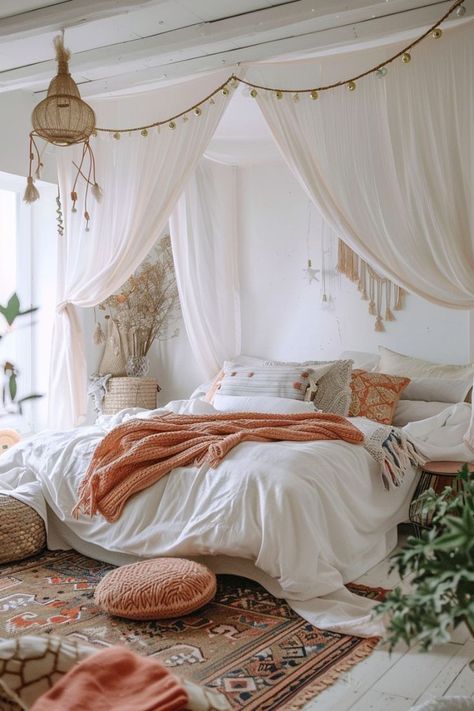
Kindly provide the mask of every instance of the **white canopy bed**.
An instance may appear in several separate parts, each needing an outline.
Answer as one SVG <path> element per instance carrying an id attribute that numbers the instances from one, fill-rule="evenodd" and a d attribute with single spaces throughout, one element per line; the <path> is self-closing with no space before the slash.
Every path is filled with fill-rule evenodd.
<path id="1" fill-rule="evenodd" d="M 114 564 L 157 555 L 204 556 L 215 568 L 256 577 L 275 594 L 285 596 L 296 611 L 316 625 L 362 635 L 373 635 L 379 628 L 370 621 L 370 603 L 350 595 L 342 586 L 383 558 L 395 545 L 397 524 L 404 520 L 415 483 L 415 467 L 407 467 L 402 485 L 388 493 L 380 483 L 379 466 L 365 449 L 338 442 L 258 444 L 244 442 L 213 471 L 206 466 L 179 469 L 131 499 L 123 516 L 113 525 L 101 518 L 71 517 L 77 486 L 98 441 L 119 421 L 110 419 L 94 426 L 42 435 L 9 453 L 1 462 L 2 488 L 35 507 L 47 522 L 50 547 L 69 546 Z M 474 65 L 473 23 L 467 22 L 447 29 L 441 43 L 434 39 L 417 45 L 412 67 L 391 63 L 387 77 L 368 76 L 351 92 L 344 86 L 317 99 L 257 91 L 255 98 L 288 165 L 331 226 L 356 251 L 396 283 L 435 302 L 455 308 L 474 308 L 472 171 L 474 148 L 469 122 L 474 110 L 472 88 Z M 239 290 L 236 269 L 235 185 L 231 167 L 199 164 L 234 89 L 230 81 L 228 94 L 220 92 L 197 115 L 143 134 L 121 131 L 96 137 L 94 147 L 104 198 L 93 211 L 89 233 L 85 231 L 80 199 L 77 213 L 71 214 L 68 198 L 74 148 L 58 152 L 59 178 L 65 218 L 65 235 L 60 243 L 58 287 L 59 299 L 53 344 L 51 390 L 51 426 L 60 431 L 80 424 L 86 411 L 85 359 L 76 307 L 93 307 L 119 288 L 142 261 L 169 219 L 185 328 L 205 378 L 213 376 L 223 360 L 240 352 Z M 212 93 L 229 75 L 229 69 L 144 94 L 95 101 L 99 125 L 116 126 L 139 125 L 180 111 Z M 267 86 L 291 87 L 296 74 L 301 85 L 329 82 L 344 75 L 344 66 L 365 68 L 395 53 L 392 45 L 326 57 L 234 68 L 237 74 Z M 454 417 L 467 432 L 471 406 L 454 405 L 441 422 L 435 418 L 427 434 L 411 432 L 423 451 L 423 437 L 451 433 Z M 184 413 L 212 407 L 194 398 L 168 407 Z"/>

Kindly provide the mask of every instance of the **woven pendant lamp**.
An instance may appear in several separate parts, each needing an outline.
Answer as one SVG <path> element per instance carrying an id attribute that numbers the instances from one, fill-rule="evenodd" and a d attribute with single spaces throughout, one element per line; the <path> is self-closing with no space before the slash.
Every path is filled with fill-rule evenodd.
<path id="1" fill-rule="evenodd" d="M 75 165 L 77 171 L 71 194 L 74 212 L 77 199 L 76 186 L 79 175 L 87 182 L 84 216 L 88 227 L 89 215 L 87 208 L 87 196 L 90 185 L 95 198 L 100 199 L 102 192 L 95 179 L 95 162 L 89 140 L 95 129 L 96 121 L 94 110 L 81 98 L 79 90 L 69 71 L 70 51 L 64 47 L 63 35 L 59 35 L 54 40 L 58 70 L 56 76 L 51 80 L 46 97 L 34 109 L 32 115 L 33 130 L 30 134 L 30 157 L 29 174 L 24 197 L 24 202 L 31 203 L 39 198 L 39 193 L 34 183 L 32 172 L 33 164 L 36 160 L 35 177 L 39 177 L 42 164 L 39 150 L 35 138 L 41 138 L 51 144 L 63 147 L 80 143 L 84 144 L 80 166 Z M 87 175 L 82 168 L 87 158 L 90 160 Z"/>
<path id="2" fill-rule="evenodd" d="M 69 67 L 70 51 L 65 49 L 62 36 L 55 37 L 56 58 L 58 63 L 58 73 L 52 80 L 48 88 L 47 97 L 36 106 L 32 115 L 32 122 L 35 133 L 50 143 L 60 146 L 66 146 L 87 141 L 94 130 L 96 121 L 93 109 L 81 99 L 79 89 L 69 73 Z"/>

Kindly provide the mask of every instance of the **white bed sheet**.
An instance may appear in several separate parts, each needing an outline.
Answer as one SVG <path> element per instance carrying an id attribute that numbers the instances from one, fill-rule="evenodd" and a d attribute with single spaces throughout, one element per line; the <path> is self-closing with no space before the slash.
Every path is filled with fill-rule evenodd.
<path id="1" fill-rule="evenodd" d="M 131 499 L 117 523 L 109 523 L 100 516 L 72 518 L 77 488 L 98 441 L 119 421 L 138 413 L 134 411 L 103 419 L 99 425 L 64 432 L 43 434 L 13 448 L 0 458 L 0 489 L 33 506 L 46 521 L 50 549 L 72 547 L 87 555 L 115 564 L 157 556 L 203 557 L 219 572 L 232 572 L 258 579 L 274 594 L 284 597 L 299 614 L 316 626 L 368 637 L 381 631 L 380 623 L 371 621 L 372 602 L 351 594 L 343 587 L 381 560 L 395 545 L 394 527 L 406 518 L 416 472 L 410 471 L 399 489 L 384 490 L 378 466 L 363 447 L 335 441 L 305 442 L 243 443 L 231 451 L 214 471 L 207 466 L 180 468 Z M 196 400 L 170 404 L 168 408 L 181 412 L 212 412 L 212 406 Z"/>

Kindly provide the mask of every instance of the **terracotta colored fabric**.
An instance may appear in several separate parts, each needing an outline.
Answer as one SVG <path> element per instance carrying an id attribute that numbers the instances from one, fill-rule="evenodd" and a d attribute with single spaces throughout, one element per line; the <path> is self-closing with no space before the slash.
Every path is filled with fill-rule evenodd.
<path id="1" fill-rule="evenodd" d="M 33 704 L 30 711 L 132 711 L 175 711 L 186 708 L 188 697 L 179 680 L 157 661 L 150 657 L 142 657 L 125 648 L 116 646 L 108 648 L 90 656 L 76 665 Z"/>
<path id="2" fill-rule="evenodd" d="M 410 383 L 411 379 L 377 372 L 371 372 L 358 369 L 352 371 L 351 385 L 352 397 L 349 413 L 350 416 L 361 416 L 387 425 L 391 425 L 400 396 L 401 391 Z"/>
<path id="3" fill-rule="evenodd" d="M 193 465 L 207 461 L 213 469 L 233 447 L 244 441 L 283 441 L 343 440 L 355 444 L 363 442 L 363 434 L 343 417 L 329 413 L 289 414 L 226 413 L 219 415 L 169 415 L 147 419 L 135 419 L 120 425 L 107 434 L 97 447 L 79 489 L 79 498 L 73 512 L 76 516 L 81 511 L 90 515 L 100 512 L 109 521 L 117 520 L 127 500 L 134 494 L 152 485 L 176 467 Z"/>

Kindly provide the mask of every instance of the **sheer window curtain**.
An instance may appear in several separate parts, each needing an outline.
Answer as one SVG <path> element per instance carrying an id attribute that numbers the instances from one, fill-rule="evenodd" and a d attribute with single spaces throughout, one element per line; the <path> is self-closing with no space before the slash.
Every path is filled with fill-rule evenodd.
<path id="1" fill-rule="evenodd" d="M 321 93 L 318 101 L 301 94 L 296 102 L 290 94 L 279 100 L 272 93 L 258 92 L 257 101 L 284 158 L 332 228 L 358 253 L 381 272 L 406 289 L 440 305 L 464 309 L 474 308 L 474 134 L 472 128 L 474 109 L 474 23 L 470 21 L 460 26 L 446 29 L 441 40 L 426 40 L 413 50 L 411 63 L 406 67 L 400 60 L 390 64 L 385 79 L 372 75 L 358 82 L 356 91 L 351 92 L 344 86 L 336 90 Z M 297 75 L 299 84 L 308 86 L 342 77 L 373 65 L 390 54 L 394 47 L 367 50 L 320 59 L 247 67 L 247 78 L 271 86 L 285 87 Z"/>
<path id="2" fill-rule="evenodd" d="M 163 126 L 160 132 L 151 129 L 146 139 L 139 134 L 123 134 L 119 141 L 107 134 L 93 139 L 98 179 L 103 189 L 103 200 L 98 206 L 90 196 L 89 211 L 91 215 L 90 232 L 85 231 L 80 191 L 76 214 L 71 212 L 69 198 L 73 173 L 72 161 L 77 159 L 78 147 L 57 151 L 59 182 L 63 204 L 65 235 L 59 239 L 58 304 L 53 336 L 51 364 L 49 426 L 63 430 L 83 422 L 87 407 L 86 388 L 87 376 L 83 337 L 76 307 L 91 307 L 101 302 L 120 287 L 144 259 L 164 227 L 188 179 L 206 148 L 220 119 L 228 99 L 220 93 L 212 106 L 205 105 L 199 118 L 191 116 L 187 122 L 180 121 L 175 131 Z M 204 96 L 223 79 L 219 78 L 193 79 L 192 90 L 198 96 Z M 188 92 L 178 92 L 183 108 L 191 102 Z"/>
<path id="3" fill-rule="evenodd" d="M 205 379 L 211 378 L 219 369 L 223 361 L 241 353 L 241 322 L 237 254 L 237 168 L 203 158 L 188 183 L 172 214 L 170 221 L 170 231 L 183 319 L 191 348 Z"/>

